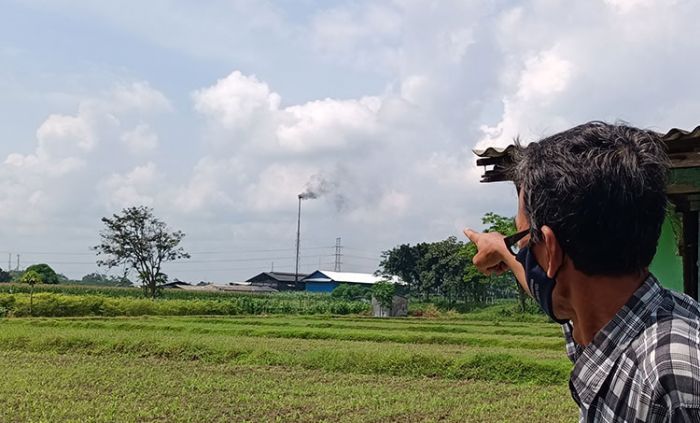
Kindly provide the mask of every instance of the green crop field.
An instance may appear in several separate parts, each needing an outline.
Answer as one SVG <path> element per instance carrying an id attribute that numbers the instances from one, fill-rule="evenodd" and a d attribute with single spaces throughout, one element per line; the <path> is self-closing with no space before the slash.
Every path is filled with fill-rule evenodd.
<path id="1" fill-rule="evenodd" d="M 120 317 L 10 318 L 0 319 L 0 356 L 3 378 L 0 388 L 0 421 L 362 421 L 483 421 L 564 422 L 576 420 L 577 410 L 566 389 L 570 368 L 557 324 L 492 321 L 466 316 L 447 319 L 376 319 L 360 316 L 304 316 L 264 315 L 260 316 L 167 317 L 163 316 Z"/>

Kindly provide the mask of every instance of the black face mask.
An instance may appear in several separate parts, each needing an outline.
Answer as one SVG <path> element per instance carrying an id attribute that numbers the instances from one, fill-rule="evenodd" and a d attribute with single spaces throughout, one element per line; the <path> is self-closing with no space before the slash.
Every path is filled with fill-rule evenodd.
<path id="1" fill-rule="evenodd" d="M 523 265 L 527 282 L 531 295 L 541 308 L 551 319 L 560 324 L 568 323 L 568 320 L 563 320 L 556 318 L 553 309 L 552 293 L 556 284 L 556 280 L 548 277 L 545 271 L 537 262 L 529 246 L 521 249 L 516 256 L 517 261 Z"/>

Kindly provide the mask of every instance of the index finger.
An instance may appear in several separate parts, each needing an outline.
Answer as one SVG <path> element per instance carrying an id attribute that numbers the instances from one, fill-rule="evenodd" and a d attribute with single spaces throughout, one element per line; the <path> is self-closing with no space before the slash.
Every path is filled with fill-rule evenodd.
<path id="1" fill-rule="evenodd" d="M 478 240 L 481 234 L 469 228 L 465 228 L 463 232 L 471 242 L 476 243 Z"/>

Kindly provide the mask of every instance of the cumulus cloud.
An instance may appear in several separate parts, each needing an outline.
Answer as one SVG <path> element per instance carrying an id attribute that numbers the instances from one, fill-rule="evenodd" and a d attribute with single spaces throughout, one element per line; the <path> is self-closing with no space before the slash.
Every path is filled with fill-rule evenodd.
<path id="1" fill-rule="evenodd" d="M 133 206 L 145 205 L 146 206 L 153 206 L 155 202 L 155 198 L 162 188 L 163 179 L 154 162 L 149 162 L 144 165 L 136 167 L 124 174 L 120 174 L 114 173 L 100 183 L 100 192 L 105 203 L 111 209 L 117 210 Z"/>
<path id="2" fill-rule="evenodd" d="M 87 193 L 92 193 L 101 174 L 109 171 L 105 164 L 97 162 L 115 156 L 114 146 L 119 144 L 118 139 L 132 152 L 152 150 L 157 144 L 157 135 L 145 124 L 141 124 L 132 129 L 122 128 L 134 119 L 140 119 L 162 111 L 170 110 L 170 104 L 164 95 L 143 81 L 130 84 L 120 84 L 105 94 L 82 99 L 75 114 L 50 114 L 36 131 L 36 139 L 33 153 L 10 153 L 0 166 L 0 175 L 13 189 L 0 190 L 0 207 L 6 217 L 18 219 L 30 225 L 36 225 L 61 214 L 71 215 L 69 209 L 83 203 L 83 207 L 91 207 L 91 202 L 85 202 Z M 123 203 L 135 198 L 135 190 L 115 188 L 118 180 L 114 178 L 107 186 L 115 195 L 115 199 L 109 199 L 106 204 Z M 152 164 L 127 176 L 125 181 L 133 186 L 136 179 L 144 179 L 145 173 L 154 171 Z"/>
<path id="3" fill-rule="evenodd" d="M 139 124 L 134 128 L 125 132 L 121 135 L 121 140 L 132 154 L 143 154 L 151 152 L 157 149 L 159 142 L 158 135 L 146 124 Z"/>
<path id="4" fill-rule="evenodd" d="M 245 76 L 239 71 L 235 71 L 226 77 L 220 80 L 214 85 L 194 92 L 193 96 L 196 110 L 204 115 L 209 117 L 228 129 L 236 129 L 245 128 L 254 124 L 258 117 L 277 110 L 280 103 L 280 97 L 277 93 L 271 92 L 267 84 L 259 81 L 254 75 Z"/>
<path id="5" fill-rule="evenodd" d="M 369 142 L 376 133 L 378 116 L 382 103 L 380 98 L 371 96 L 358 99 L 340 100 L 328 98 L 280 108 L 281 96 L 270 89 L 267 83 L 260 81 L 253 75 L 247 76 L 237 70 L 213 85 L 193 92 L 195 110 L 207 117 L 210 123 L 224 130 L 223 142 L 238 145 L 250 144 L 255 151 L 276 154 L 314 153 L 340 150 L 356 147 L 360 141 Z"/>
<path id="6" fill-rule="evenodd" d="M 0 166 L 0 177 L 10 182 L 0 187 L 0 216 L 10 222 L 39 222 L 43 217 L 89 211 L 92 220 L 115 208 L 141 203 L 163 210 L 193 238 L 208 242 L 294 246 L 297 196 L 317 174 L 333 182 L 334 194 L 304 203 L 304 238 L 326 244 L 340 234 L 346 243 L 380 251 L 399 242 L 440 239 L 458 233 L 462 225 L 475 225 L 486 211 L 513 213 L 515 204 L 509 184 L 481 184 L 471 148 L 508 144 L 518 134 L 527 142 L 591 119 L 625 119 L 636 125 L 663 130 L 673 127 L 695 127 L 700 100 L 700 79 L 692 72 L 700 60 L 689 52 L 696 51 L 700 33 L 693 21 L 699 7 L 689 2 L 662 2 L 647 0 L 605 0 L 586 2 L 505 2 L 447 0 L 429 3 L 404 0 L 381 2 L 364 0 L 305 8 L 270 7 L 267 3 L 228 2 L 205 8 L 144 6 L 141 16 L 131 17 L 111 6 L 85 6 L 58 2 L 72 11 L 85 11 L 153 44 L 167 47 L 158 53 L 175 62 L 184 54 L 192 68 L 206 71 L 163 76 L 161 68 L 150 69 L 149 78 L 163 78 L 168 97 L 145 82 L 117 83 L 113 89 L 84 98 L 75 108 L 52 110 L 38 128 L 29 148 L 10 150 Z M 343 207 L 335 205 L 336 192 L 343 197 Z M 145 68 L 132 62 L 130 72 Z M 152 26 L 156 19 L 168 25 Z"/>

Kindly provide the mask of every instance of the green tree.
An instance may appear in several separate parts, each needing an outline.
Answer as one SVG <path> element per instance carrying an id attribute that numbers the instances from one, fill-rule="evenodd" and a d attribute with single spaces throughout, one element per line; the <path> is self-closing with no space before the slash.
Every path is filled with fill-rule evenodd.
<path id="1" fill-rule="evenodd" d="M 162 266 L 165 262 L 190 258 L 189 254 L 179 245 L 185 235 L 180 231 L 170 231 L 166 224 L 154 216 L 151 208 L 141 206 L 124 209 L 121 214 L 114 214 L 111 218 L 103 217 L 102 221 L 106 227 L 100 234 L 101 243 L 94 247 L 99 257 L 96 264 L 109 268 L 123 266 L 136 272 L 148 296 L 155 298 L 161 285 L 167 282 L 167 276 L 162 271 Z"/>
<path id="2" fill-rule="evenodd" d="M 25 283 L 30 285 L 30 316 L 33 315 L 33 296 L 34 288 L 35 284 L 39 283 L 43 283 L 42 276 L 41 274 L 34 270 L 27 269 L 23 274 L 20 280 L 21 283 Z"/>
<path id="3" fill-rule="evenodd" d="M 118 287 L 130 287 L 134 285 L 125 275 L 117 276 L 102 274 L 95 272 L 88 274 L 84 275 L 79 281 L 74 281 L 73 283 L 81 285 L 105 286 Z"/>
<path id="4" fill-rule="evenodd" d="M 462 296 L 464 268 L 468 265 L 467 258 L 463 256 L 460 252 L 464 245 L 462 241 L 458 241 L 456 237 L 452 236 L 445 240 L 428 244 L 428 247 L 426 252 L 419 261 L 421 284 L 422 289 L 424 293 L 434 292 L 442 295 L 447 298 L 449 306 L 452 307 L 457 299 Z"/>
<path id="5" fill-rule="evenodd" d="M 4 283 L 12 281 L 12 276 L 9 272 L 3 271 L 5 270 L 0 269 L 0 283 Z"/>
<path id="6" fill-rule="evenodd" d="M 419 262 L 421 258 L 428 250 L 428 243 L 420 243 L 413 246 L 409 244 L 402 244 L 390 250 L 382 252 L 378 273 L 385 276 L 398 276 L 407 284 L 409 293 L 415 293 L 421 290 Z"/>
<path id="7" fill-rule="evenodd" d="M 514 218 L 510 218 L 499 215 L 489 211 L 483 218 L 482 221 L 487 227 L 486 232 L 497 232 L 506 236 L 513 234 L 517 231 Z M 517 290 L 518 299 L 520 306 L 521 312 L 526 312 L 527 308 L 527 294 L 517 281 L 514 282 Z M 507 275 L 495 276 L 493 277 L 502 282 L 506 278 L 513 280 L 515 278 L 509 273 Z"/>
<path id="8" fill-rule="evenodd" d="M 41 283 L 48 284 L 59 284 L 59 277 L 57 273 L 47 264 L 42 263 L 29 266 L 24 273 L 32 271 L 38 273 L 41 277 Z"/>
<path id="9" fill-rule="evenodd" d="M 381 281 L 374 284 L 371 291 L 373 296 L 381 306 L 383 308 L 391 309 L 393 302 L 393 298 L 396 292 L 396 288 L 394 284 L 390 282 L 386 281 Z"/>

